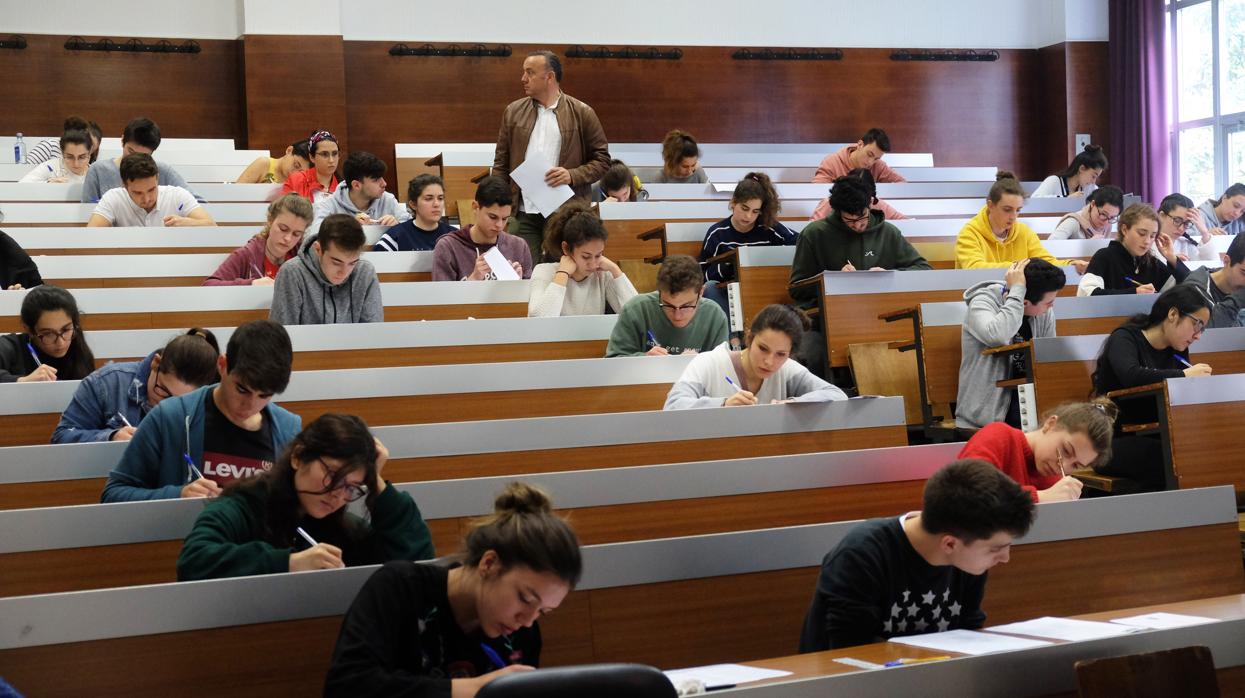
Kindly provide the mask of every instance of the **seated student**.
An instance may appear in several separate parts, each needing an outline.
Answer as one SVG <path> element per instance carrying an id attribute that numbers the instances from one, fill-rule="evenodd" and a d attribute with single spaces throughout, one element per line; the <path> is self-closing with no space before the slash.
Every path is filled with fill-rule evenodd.
<path id="1" fill-rule="evenodd" d="M 558 608 L 580 579 L 582 564 L 578 538 L 568 523 L 554 514 L 547 494 L 534 487 L 514 481 L 495 501 L 495 514 L 474 524 L 467 534 L 462 551 L 447 560 L 421 564 L 405 560 L 386 563 L 365 582 L 344 617 L 325 683 L 324 696 L 447 696 L 473 698 L 483 686 L 502 675 L 538 667 L 542 643 L 538 618 Z"/>
<path id="2" fill-rule="evenodd" d="M 663 139 L 662 144 L 663 168 L 653 179 L 653 183 L 681 184 L 692 183 L 702 184 L 710 182 L 707 175 L 699 165 L 700 152 L 698 144 L 692 135 L 676 129 L 668 132 Z"/>
<path id="3" fill-rule="evenodd" d="M 870 171 L 861 167 L 850 171 L 846 176 L 857 179 L 868 189 L 871 201 L 869 209 L 881 212 L 885 220 L 901 220 L 910 218 L 885 201 L 877 198 L 876 184 Z M 823 219 L 830 215 L 832 209 L 828 196 L 821 201 L 810 216 L 808 221 L 815 221 Z"/>
<path id="4" fill-rule="evenodd" d="M 110 363 L 93 372 L 81 381 L 51 437 L 52 444 L 131 440 L 145 415 L 165 398 L 180 396 L 218 380 L 219 345 L 213 333 L 206 329 L 194 328 L 175 338 L 140 361 Z"/>
<path id="5" fill-rule="evenodd" d="M 76 301 L 69 291 L 53 285 L 41 285 L 28 291 L 23 299 L 20 314 L 23 333 L 0 335 L 0 383 L 81 380 L 95 370 L 93 353 L 87 343 L 81 324 L 80 314 Z"/>
<path id="6" fill-rule="evenodd" d="M 1089 263 L 1083 260 L 1057 260 L 1042 245 L 1036 233 L 1027 225 L 1018 220 L 1025 198 L 1023 189 L 1011 172 L 1000 171 L 989 192 L 986 204 L 973 219 L 967 222 L 958 235 L 956 243 L 956 268 L 1005 268 L 1022 259 L 1036 257 L 1060 266 L 1070 265 L 1082 274 Z"/>
<path id="7" fill-rule="evenodd" d="M 159 127 L 149 119 L 141 117 L 133 120 L 126 126 L 122 136 L 122 155 L 116 158 L 95 162 L 90 168 L 83 183 L 81 203 L 98 203 L 105 193 L 125 185 L 119 168 L 123 158 L 135 154 L 144 154 L 151 156 L 161 143 L 161 133 Z M 181 175 L 168 164 L 157 164 L 158 184 L 162 186 L 179 187 L 193 194 L 192 190 Z"/>
<path id="8" fill-rule="evenodd" d="M 1063 403 L 1048 413 L 1038 429 L 1026 432 L 1002 422 L 988 424 L 971 437 L 956 457 L 983 460 L 993 465 L 1013 479 L 1038 503 L 1080 499 L 1083 483 L 1068 473 L 1106 462 L 1110 459 L 1114 420 L 1118 409 L 1109 399 L 1098 398 L 1091 402 L 1075 402 Z"/>
<path id="9" fill-rule="evenodd" d="M 91 136 L 89 151 L 88 166 L 96 161 L 102 138 L 102 131 L 98 124 L 93 121 L 89 121 L 79 116 L 68 116 L 63 123 L 62 133 L 72 131 L 85 131 Z M 29 149 L 22 164 L 35 165 L 51 161 L 62 156 L 59 138 L 49 138 L 41 141 Z"/>
<path id="10" fill-rule="evenodd" d="M 329 215 L 342 214 L 353 216 L 362 224 L 392 226 L 409 219 L 410 215 L 405 207 L 401 206 L 393 195 L 387 192 L 384 177 L 387 167 L 384 161 L 365 151 L 359 151 L 349 154 L 343 166 L 343 178 L 332 195 L 319 198 L 314 205 L 314 221 L 321 221 Z"/>
<path id="11" fill-rule="evenodd" d="M 340 186 L 336 173 L 339 162 L 340 152 L 336 137 L 329 132 L 321 130 L 313 133 L 307 140 L 307 146 L 312 168 L 290 174 L 285 181 L 282 188 L 282 194 L 295 193 L 313 202 L 322 196 L 330 196 Z"/>
<path id="12" fill-rule="evenodd" d="M 1192 259 L 1213 260 L 1218 258 L 1212 243 L 1213 233 L 1205 225 L 1192 200 L 1181 194 L 1175 193 L 1167 196 L 1161 201 L 1158 211 L 1160 222 L 1159 234 L 1173 241 L 1178 258 L 1185 261 Z M 1188 232 L 1191 226 L 1197 234 L 1196 238 Z"/>
<path id="13" fill-rule="evenodd" d="M 495 245 L 521 278 L 530 278 L 532 271 L 531 251 L 525 239 L 506 232 L 506 224 L 512 212 L 513 196 L 509 184 L 501 176 L 491 175 L 479 181 L 471 207 L 476 222 L 438 239 L 434 246 L 433 281 L 482 280 L 493 280 L 497 278 L 483 255 Z"/>
<path id="14" fill-rule="evenodd" d="M 140 428 L 134 433 L 115 469 L 110 472 L 100 500 L 104 503 L 218 495 L 223 485 L 270 469 L 283 448 L 301 429 L 301 418 L 272 403 L 273 397 L 286 389 L 290 377 L 293 353 L 289 337 L 283 326 L 268 320 L 255 320 L 239 326 L 231 335 L 224 354 L 216 363 L 221 382 L 161 401 L 144 419 Z"/>
<path id="15" fill-rule="evenodd" d="M 1132 204 L 1119 218 L 1117 236 L 1107 246 L 1094 254 L 1078 286 L 1077 296 L 1135 294 L 1154 294 L 1182 281 L 1189 275 L 1190 270 L 1177 256 L 1170 239 L 1158 234 L 1160 218 L 1148 204 Z M 1156 245 L 1166 264 L 1154 258 L 1152 248 Z"/>
<path id="16" fill-rule="evenodd" d="M 312 204 L 297 194 L 287 194 L 269 204 L 266 224 L 260 232 L 243 246 L 233 251 L 211 276 L 203 282 L 203 286 L 257 285 L 262 286 L 273 285 L 282 265 L 296 256 L 305 231 L 312 221 Z"/>
<path id="17" fill-rule="evenodd" d="M 591 194 L 591 201 L 595 203 L 608 202 L 620 202 L 643 201 L 649 199 L 649 192 L 643 188 L 638 176 L 621 160 L 614 159 L 610 161 L 609 167 L 600 180 L 592 185 Z"/>
<path id="18" fill-rule="evenodd" d="M 790 356 L 799 345 L 805 328 L 805 318 L 790 306 L 775 304 L 766 307 L 755 316 L 747 336 L 747 347 L 742 350 L 733 350 L 725 343 L 694 358 L 668 393 L 663 410 L 782 403 L 801 397 L 808 401 L 827 401 L 848 399 L 843 391 L 815 376 Z"/>
<path id="19" fill-rule="evenodd" d="M 769 177 L 763 173 L 751 172 L 737 183 L 729 203 L 730 216 L 710 226 L 707 230 L 699 257 L 706 278 L 704 296 L 718 304 L 724 311 L 730 313 L 725 286 L 736 278 L 735 265 L 725 262 L 706 263 L 711 259 L 741 246 L 771 246 L 796 245 L 799 236 L 778 221 L 781 203 Z"/>
<path id="20" fill-rule="evenodd" d="M 269 320 L 289 325 L 384 322 L 384 312 L 380 286 L 372 263 L 360 258 L 366 246 L 366 236 L 358 220 L 346 214 L 333 214 L 324 219 L 317 234 L 309 239 L 296 258 L 281 266 L 275 281 Z"/>
<path id="21" fill-rule="evenodd" d="M 1076 155 L 1068 167 L 1064 171 L 1047 177 L 1031 195 L 1034 198 L 1081 197 L 1090 195 L 1097 187 L 1097 180 L 1109 164 L 1102 147 L 1097 145 L 1087 144 L 1082 152 Z"/>
<path id="22" fill-rule="evenodd" d="M 1123 192 L 1116 187 L 1109 185 L 1097 189 L 1087 197 L 1086 205 L 1079 211 L 1069 213 L 1062 217 L 1048 238 L 1052 240 L 1067 239 L 1104 239 L 1111 236 L 1111 225 L 1120 215 L 1123 205 Z"/>
<path id="23" fill-rule="evenodd" d="M 702 302 L 703 275 L 697 261 L 688 255 L 670 255 L 662 263 L 656 278 L 657 291 L 636 295 L 623 306 L 608 343 L 606 357 L 647 355 L 690 354 L 710 350 L 728 340 L 728 323 L 726 315 L 716 303 Z"/>
<path id="24" fill-rule="evenodd" d="M 212 226 L 216 223 L 188 190 L 175 186 L 160 185 L 157 165 L 149 154 L 135 153 L 122 159 L 120 174 L 122 186 L 108 191 L 101 197 L 87 223 L 87 227 Z"/>
<path id="25" fill-rule="evenodd" d="M 92 138 L 87 130 L 66 130 L 59 139 L 60 155 L 37 165 L 18 181 L 22 183 L 83 183 L 90 166 Z"/>
<path id="26" fill-rule="evenodd" d="M 616 263 L 604 255 L 608 233 L 595 210 L 581 199 L 572 199 L 558 209 L 546 222 L 544 244 L 547 256 L 560 258 L 560 262 L 538 264 L 533 268 L 528 317 L 550 317 L 603 314 L 610 308 L 616 313 L 638 292 Z"/>
<path id="27" fill-rule="evenodd" d="M 0 230 L 0 290 L 20 290 L 33 288 L 43 283 L 38 267 L 17 241 Z"/>
<path id="28" fill-rule="evenodd" d="M 870 520 L 856 526 L 825 558 L 800 639 L 799 652 L 806 653 L 883 642 L 890 638 L 957 629 L 981 629 L 986 619 L 981 606 L 985 591 L 986 573 L 992 566 L 1009 561 L 1012 540 L 1027 533 L 1035 517 L 1035 506 L 1030 496 L 1013 480 L 986 461 L 969 459 L 953 461 L 932 475 L 925 485 L 922 510 L 897 517 Z"/>
<path id="29" fill-rule="evenodd" d="M 1220 255 L 1223 267 L 1214 270 L 1209 266 L 1201 266 L 1191 271 L 1182 283 L 1192 285 L 1204 292 L 1213 304 L 1208 328 L 1237 327 L 1242 325 L 1241 311 L 1245 309 L 1245 234 L 1237 234 L 1233 239 L 1226 253 Z"/>
<path id="30" fill-rule="evenodd" d="M 1179 284 L 1160 294 L 1148 314 L 1140 314 L 1131 318 L 1109 335 L 1100 352 L 1092 378 L 1094 395 L 1105 396 L 1111 391 L 1148 385 L 1172 378 L 1212 375 L 1212 367 L 1205 363 L 1191 364 L 1188 359 L 1189 346 L 1200 337 L 1211 317 L 1211 301 L 1195 285 Z M 1117 435 L 1113 447 L 1113 456 L 1109 462 L 1095 467 L 1097 472 L 1107 475 L 1134 478 L 1147 490 L 1164 489 L 1162 461 L 1154 439 L 1144 436 Z M 1120 425 L 1151 423 L 1158 421 L 1152 402 L 1141 400 L 1129 400 L 1121 403 Z"/>
<path id="31" fill-rule="evenodd" d="M 812 181 L 814 183 L 829 183 L 849 174 L 852 170 L 861 168 L 869 170 L 875 182 L 883 183 L 906 182 L 905 178 L 882 161 L 884 154 L 892 151 L 889 136 L 881 129 L 871 127 L 854 145 L 850 145 L 826 156 L 819 165 Z"/>
<path id="32" fill-rule="evenodd" d="M 408 200 L 406 205 L 410 219 L 388 229 L 374 246 L 373 251 L 424 251 L 433 250 L 436 242 L 441 236 L 456 230 L 444 215 L 445 194 L 443 180 L 439 175 L 421 174 L 411 179 L 408 185 Z"/>
<path id="33" fill-rule="evenodd" d="M 389 453 L 358 416 L 329 413 L 316 418 L 286 445 L 271 469 L 244 480 L 236 481 L 202 509 L 183 545 L 177 564 L 178 581 L 183 581 L 338 568 L 382 563 L 392 560 L 421 560 L 435 557 L 431 535 L 414 500 L 380 476 Z M 346 505 L 363 498 L 366 519 L 346 511 Z"/>
<path id="34" fill-rule="evenodd" d="M 261 156 L 251 163 L 238 177 L 234 182 L 239 184 L 254 183 L 270 183 L 283 184 L 292 174 L 311 169 L 311 161 L 308 140 L 301 139 L 286 148 L 284 154 L 278 158 L 267 156 Z"/>
<path id="35" fill-rule="evenodd" d="M 1227 234 L 1234 235 L 1245 231 L 1245 220 L 1242 216 L 1245 211 L 1245 184 L 1239 183 L 1234 183 L 1226 189 L 1223 195 L 1218 199 L 1207 199 L 1198 209 L 1204 224 L 1212 234 Z"/>
<path id="36" fill-rule="evenodd" d="M 1020 413 L 1016 390 L 996 387 L 999 380 L 1021 377 L 1026 369 L 1020 356 L 1012 354 L 982 355 L 983 350 L 1038 338 L 1056 336 L 1056 322 L 1053 307 L 1058 291 L 1067 283 L 1064 271 L 1044 260 L 1033 258 L 1014 263 L 1006 272 L 1002 281 L 982 281 L 966 290 L 964 296 L 968 308 L 962 324 L 960 365 L 955 419 L 957 428 L 976 429 L 999 420 L 1016 427 L 1020 427 Z"/>

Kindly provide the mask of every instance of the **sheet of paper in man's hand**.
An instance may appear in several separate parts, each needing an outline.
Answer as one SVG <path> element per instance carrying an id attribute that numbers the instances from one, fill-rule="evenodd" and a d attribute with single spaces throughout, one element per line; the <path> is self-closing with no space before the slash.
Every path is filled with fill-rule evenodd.
<path id="1" fill-rule="evenodd" d="M 497 280 L 519 280 L 521 277 L 516 273 L 509 260 L 502 254 L 497 246 L 492 246 L 483 256 Z"/>
<path id="2" fill-rule="evenodd" d="M 545 173 L 554 167 L 554 163 L 545 160 L 538 156 L 527 159 L 509 175 L 520 188 L 522 194 L 532 201 L 538 210 L 530 213 L 539 213 L 548 217 L 575 194 L 569 185 L 561 185 L 551 188 L 545 181 Z"/>

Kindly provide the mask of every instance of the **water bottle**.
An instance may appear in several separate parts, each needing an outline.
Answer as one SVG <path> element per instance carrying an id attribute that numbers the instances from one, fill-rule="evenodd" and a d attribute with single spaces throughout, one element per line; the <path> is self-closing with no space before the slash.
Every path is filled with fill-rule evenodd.
<path id="1" fill-rule="evenodd" d="M 16 135 L 16 139 L 14 149 L 15 164 L 20 164 L 24 163 L 27 151 L 27 148 L 23 138 L 23 134 L 19 132 Z"/>

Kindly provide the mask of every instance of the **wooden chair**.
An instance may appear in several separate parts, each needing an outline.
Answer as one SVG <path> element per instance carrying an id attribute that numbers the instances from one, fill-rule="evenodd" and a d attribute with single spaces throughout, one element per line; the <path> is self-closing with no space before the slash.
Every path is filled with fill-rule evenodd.
<path id="1" fill-rule="evenodd" d="M 1075 664 L 1079 697 L 1084 698 L 1165 698 L 1169 696 L 1182 696 L 1186 698 L 1217 698 L 1220 694 L 1211 650 L 1204 646 L 1191 646 L 1174 649 L 1079 662 Z"/>

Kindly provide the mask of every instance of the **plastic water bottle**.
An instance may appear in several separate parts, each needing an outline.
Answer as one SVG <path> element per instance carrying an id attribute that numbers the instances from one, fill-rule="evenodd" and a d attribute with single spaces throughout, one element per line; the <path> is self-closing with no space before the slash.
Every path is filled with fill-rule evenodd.
<path id="1" fill-rule="evenodd" d="M 24 142 L 23 133 L 17 133 L 14 148 L 14 164 L 22 164 L 25 160 L 27 152 L 27 148 Z"/>

